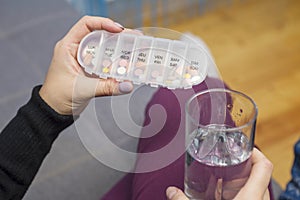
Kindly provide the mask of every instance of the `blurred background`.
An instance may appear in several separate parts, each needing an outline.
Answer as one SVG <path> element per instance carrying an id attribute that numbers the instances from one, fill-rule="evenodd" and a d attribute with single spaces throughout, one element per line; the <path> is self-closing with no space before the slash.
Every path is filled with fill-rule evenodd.
<path id="1" fill-rule="evenodd" d="M 293 146 L 300 137 L 300 94 L 299 90 L 300 78 L 300 1 L 296 0 L 122 0 L 29 0 L 25 1 L 9 0 L 2 0 L 0 7 L 0 57 L 2 73 L 0 75 L 0 129 L 2 130 L 7 123 L 15 114 L 18 108 L 26 102 L 29 98 L 32 87 L 42 83 L 51 59 L 54 45 L 81 16 L 86 14 L 110 17 L 127 27 L 136 28 L 143 26 L 160 26 L 183 32 L 189 32 L 201 38 L 206 42 L 214 57 L 222 78 L 231 88 L 246 93 L 256 101 L 259 109 L 259 114 L 255 142 L 274 165 L 273 177 L 283 188 L 290 179 L 290 171 L 293 161 Z M 69 127 L 56 141 L 50 154 L 45 161 L 25 199 L 97 199 L 115 183 L 123 174 L 108 168 L 95 161 L 84 148 L 75 132 L 75 127 Z"/>

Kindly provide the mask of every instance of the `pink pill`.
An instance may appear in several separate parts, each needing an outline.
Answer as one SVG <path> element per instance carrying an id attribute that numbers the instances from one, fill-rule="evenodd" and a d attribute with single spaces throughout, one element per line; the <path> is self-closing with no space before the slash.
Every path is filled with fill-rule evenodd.
<path id="1" fill-rule="evenodd" d="M 119 66 L 123 67 L 127 67 L 128 63 L 128 61 L 124 59 L 121 59 L 119 63 Z"/>
<path id="2" fill-rule="evenodd" d="M 137 76 L 142 75 L 144 71 L 141 69 L 136 69 L 134 72 L 135 75 Z"/>
<path id="3" fill-rule="evenodd" d="M 198 71 L 196 70 L 190 70 L 189 73 L 194 76 L 198 75 Z"/>
<path id="4" fill-rule="evenodd" d="M 144 67 L 145 65 L 145 63 L 143 62 L 137 62 L 135 66 L 141 68 L 139 67 Z"/>
<path id="5" fill-rule="evenodd" d="M 156 70 L 152 71 L 151 75 L 153 78 L 157 78 L 160 74 L 160 72 Z"/>

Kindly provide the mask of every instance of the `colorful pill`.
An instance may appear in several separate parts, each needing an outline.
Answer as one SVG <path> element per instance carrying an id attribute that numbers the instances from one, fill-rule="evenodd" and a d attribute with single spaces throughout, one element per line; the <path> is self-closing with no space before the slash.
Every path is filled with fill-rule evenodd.
<path id="1" fill-rule="evenodd" d="M 128 61 L 124 59 L 121 59 L 119 63 L 119 66 L 123 67 L 127 67 L 128 65 Z"/>
<path id="2" fill-rule="evenodd" d="M 171 80 L 167 80 L 164 82 L 168 85 L 169 85 L 173 82 Z"/>
<path id="3" fill-rule="evenodd" d="M 189 70 L 189 72 L 192 76 L 196 76 L 198 73 L 198 71 L 196 70 Z"/>
<path id="4" fill-rule="evenodd" d="M 157 78 L 160 74 L 159 71 L 155 70 L 153 71 L 152 71 L 151 75 L 153 78 Z"/>
<path id="5" fill-rule="evenodd" d="M 126 72 L 126 68 L 124 67 L 120 67 L 117 69 L 117 73 L 121 75 L 125 74 Z"/>
<path id="6" fill-rule="evenodd" d="M 184 75 L 185 80 L 186 79 L 190 79 L 191 77 L 191 75 L 187 73 Z"/>
<path id="7" fill-rule="evenodd" d="M 145 63 L 143 62 L 137 62 L 135 66 L 138 68 L 146 66 L 145 65 Z"/>
<path id="8" fill-rule="evenodd" d="M 102 70 L 103 73 L 109 73 L 109 71 L 110 71 L 108 67 L 104 67 Z"/>
<path id="9" fill-rule="evenodd" d="M 141 69 L 136 69 L 134 72 L 134 74 L 137 76 L 141 76 L 139 75 L 143 74 L 144 71 Z"/>
<path id="10" fill-rule="evenodd" d="M 181 66 L 177 68 L 176 71 L 177 74 L 182 74 L 183 66 Z"/>

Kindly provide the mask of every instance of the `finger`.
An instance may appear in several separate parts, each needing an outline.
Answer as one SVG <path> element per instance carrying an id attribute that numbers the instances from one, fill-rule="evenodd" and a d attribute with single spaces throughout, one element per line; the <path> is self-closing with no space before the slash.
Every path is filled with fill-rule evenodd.
<path id="1" fill-rule="evenodd" d="M 73 26 L 67 34 L 64 39 L 68 42 L 71 43 L 79 43 L 82 39 L 85 36 L 89 33 L 95 30 L 107 30 L 107 31 L 115 33 L 120 32 L 124 29 L 124 27 L 110 19 L 101 17 L 89 16 L 84 16 Z"/>
<path id="2" fill-rule="evenodd" d="M 248 179 L 248 177 L 244 177 L 246 178 L 242 178 L 229 181 L 225 182 L 225 184 L 223 186 L 223 190 L 230 190 L 238 188 L 242 188 L 240 187 L 244 186 Z"/>
<path id="3" fill-rule="evenodd" d="M 222 197 L 222 190 L 223 180 L 222 179 L 218 179 L 217 181 L 217 185 L 215 191 L 215 199 L 221 199 Z"/>
<path id="4" fill-rule="evenodd" d="M 168 199 L 169 200 L 188 200 L 188 199 L 183 192 L 179 189 L 175 187 L 168 187 L 166 191 L 166 195 Z"/>
<path id="5" fill-rule="evenodd" d="M 131 82 L 127 81 L 122 82 L 118 82 L 113 79 L 109 79 L 103 80 L 104 79 L 99 79 L 97 86 L 95 95 L 96 97 L 103 96 L 107 96 L 125 94 L 129 93 L 133 90 L 133 86 Z"/>
<path id="6" fill-rule="evenodd" d="M 265 192 L 263 199 L 264 200 L 270 200 L 270 194 L 268 188 Z"/>
<path id="7" fill-rule="evenodd" d="M 117 95 L 130 93 L 133 89 L 133 86 L 131 82 L 125 81 L 120 83 L 113 79 L 103 79 L 88 77 L 84 75 L 78 75 L 76 78 L 74 85 L 73 92 L 73 99 L 80 99 L 84 101 L 88 101 L 90 99 L 94 97 L 105 96 Z"/>
<path id="8" fill-rule="evenodd" d="M 255 148 L 253 151 L 252 160 L 253 164 L 250 176 L 248 180 L 245 185 L 237 195 L 238 199 L 248 199 L 246 198 L 252 195 L 255 194 L 261 199 L 263 198 L 268 187 L 270 181 L 273 168 L 272 163 L 259 151 Z"/>
<path id="9" fill-rule="evenodd" d="M 248 176 L 247 178 L 243 178 L 234 180 L 227 182 L 223 185 L 222 192 L 223 198 L 226 199 L 233 199 L 242 187 L 244 186 L 248 179 Z"/>

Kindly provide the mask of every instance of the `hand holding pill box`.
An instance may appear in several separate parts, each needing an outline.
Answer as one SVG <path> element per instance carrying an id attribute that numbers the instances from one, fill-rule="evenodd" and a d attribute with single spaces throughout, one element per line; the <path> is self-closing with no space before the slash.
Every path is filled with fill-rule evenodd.
<path id="1" fill-rule="evenodd" d="M 118 81 L 129 80 L 136 84 L 147 84 L 153 87 L 163 86 L 170 89 L 185 88 L 190 88 L 194 85 L 201 83 L 205 79 L 207 72 L 207 57 L 205 52 L 199 45 L 178 40 L 173 40 L 165 38 L 161 38 L 144 35 L 138 35 L 126 32 L 116 33 L 110 33 L 102 30 L 93 32 L 84 37 L 79 46 L 77 60 L 87 73 L 96 75 L 102 78 L 114 78 Z"/>

